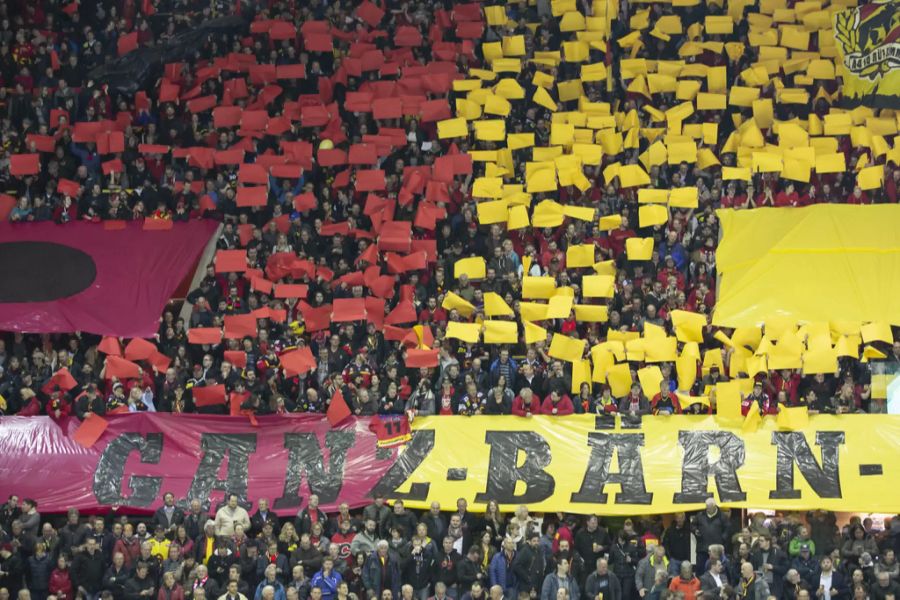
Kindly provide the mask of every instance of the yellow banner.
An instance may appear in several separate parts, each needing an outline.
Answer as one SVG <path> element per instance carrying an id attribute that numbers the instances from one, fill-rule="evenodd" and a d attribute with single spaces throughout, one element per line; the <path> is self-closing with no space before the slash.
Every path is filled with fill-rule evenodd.
<path id="1" fill-rule="evenodd" d="M 835 41 L 840 55 L 844 98 L 851 103 L 884 108 L 900 108 L 900 28 L 900 15 L 895 2 L 888 0 L 845 9 L 834 14 Z"/>
<path id="2" fill-rule="evenodd" d="M 652 417 L 627 425 L 591 415 L 575 415 L 567 417 L 542 416 L 533 418 L 445 416 L 415 419 L 413 439 L 378 486 L 391 498 L 404 500 L 409 507 L 427 508 L 433 500 L 452 508 L 458 498 L 465 498 L 474 509 L 481 509 L 493 498 L 507 511 L 526 503 L 533 511 L 560 511 L 614 515 L 648 514 L 699 509 L 711 493 L 723 506 L 783 510 L 815 509 L 892 513 L 900 512 L 900 462 L 900 416 L 811 416 L 802 431 L 778 430 L 774 418 L 767 418 L 753 430 L 737 422 L 733 428 L 722 428 L 715 417 L 693 416 Z"/>

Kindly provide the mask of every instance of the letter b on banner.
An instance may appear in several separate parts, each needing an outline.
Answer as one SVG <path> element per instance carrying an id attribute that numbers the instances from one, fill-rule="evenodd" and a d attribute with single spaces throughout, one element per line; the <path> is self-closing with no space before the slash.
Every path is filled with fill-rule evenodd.
<path id="1" fill-rule="evenodd" d="M 551 449 L 545 438 L 536 432 L 520 431 L 486 431 L 484 440 L 491 446 L 488 470 L 486 492 L 476 495 L 475 502 L 487 502 L 492 499 L 501 504 L 536 503 L 544 500 L 553 495 L 555 488 L 555 479 L 543 469 L 549 465 L 552 459 Z M 525 482 L 525 493 L 516 494 L 516 486 L 519 481 Z M 519 466 L 519 452 L 524 452 L 525 457 L 523 463 Z"/>

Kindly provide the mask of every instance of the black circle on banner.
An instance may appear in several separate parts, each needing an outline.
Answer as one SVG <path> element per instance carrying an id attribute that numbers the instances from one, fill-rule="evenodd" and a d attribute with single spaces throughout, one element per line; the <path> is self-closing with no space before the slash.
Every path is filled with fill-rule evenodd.
<path id="1" fill-rule="evenodd" d="M 96 280 L 97 271 L 96 264 L 91 256 L 83 251 L 66 245 L 49 242 L 26 241 L 0 243 L 0 303 L 52 302 L 78 294 L 88 288 Z"/>

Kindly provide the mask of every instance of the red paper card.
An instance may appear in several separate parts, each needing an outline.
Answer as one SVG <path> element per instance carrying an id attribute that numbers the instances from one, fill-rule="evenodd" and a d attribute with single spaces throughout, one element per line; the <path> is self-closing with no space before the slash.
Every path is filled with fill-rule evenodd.
<path id="1" fill-rule="evenodd" d="M 224 403 L 226 394 L 224 384 L 209 386 L 195 386 L 191 388 L 192 395 L 195 407 L 205 407 Z"/>
<path id="2" fill-rule="evenodd" d="M 91 414 L 80 425 L 73 435 L 72 440 L 85 448 L 92 448 L 108 427 L 108 421 L 99 415 Z"/>
<path id="3" fill-rule="evenodd" d="M 121 380 L 122 379 L 136 378 L 140 377 L 140 367 L 133 362 L 113 355 L 108 355 L 105 362 L 105 378 L 108 379 L 115 377 Z"/>
<path id="4" fill-rule="evenodd" d="M 366 319 L 366 307 L 364 298 L 354 298 L 344 299 L 338 298 L 333 301 L 332 314 L 332 322 L 339 322 L 361 321 Z"/>
<path id="5" fill-rule="evenodd" d="M 219 328 L 207 327 L 209 328 L 192 328 L 188 330 L 188 342 L 191 344 L 217 344 L 221 342 L 222 338 L 222 330 Z"/>
<path id="6" fill-rule="evenodd" d="M 147 359 L 154 354 L 158 350 L 155 344 L 140 338 L 134 338 L 126 345 L 124 353 L 125 358 L 132 361 L 143 360 Z"/>
<path id="7" fill-rule="evenodd" d="M 31 154 L 15 154 L 10 156 L 9 174 L 15 176 L 21 176 L 34 175 L 40 172 L 40 155 L 36 153 Z"/>
<path id="8" fill-rule="evenodd" d="M 247 268 L 246 250 L 217 250 L 215 258 L 215 267 L 216 273 L 237 272 L 245 272 Z"/>
<path id="9" fill-rule="evenodd" d="M 429 350 L 409 349 L 407 351 L 405 363 L 407 367 L 413 368 L 430 367 L 434 367 L 438 366 L 438 350 Z"/>
<path id="10" fill-rule="evenodd" d="M 224 351 L 224 359 L 236 367 L 243 369 L 247 366 L 247 356 L 246 352 L 240 351 Z"/>

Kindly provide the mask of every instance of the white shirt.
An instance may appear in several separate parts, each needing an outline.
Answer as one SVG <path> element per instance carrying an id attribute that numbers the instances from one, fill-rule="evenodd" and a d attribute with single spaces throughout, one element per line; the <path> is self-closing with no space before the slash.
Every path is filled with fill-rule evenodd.
<path id="1" fill-rule="evenodd" d="M 829 572 L 827 575 L 823 572 L 820 576 L 820 584 L 824 589 L 823 600 L 831 600 L 831 592 L 832 586 L 833 572 Z"/>

